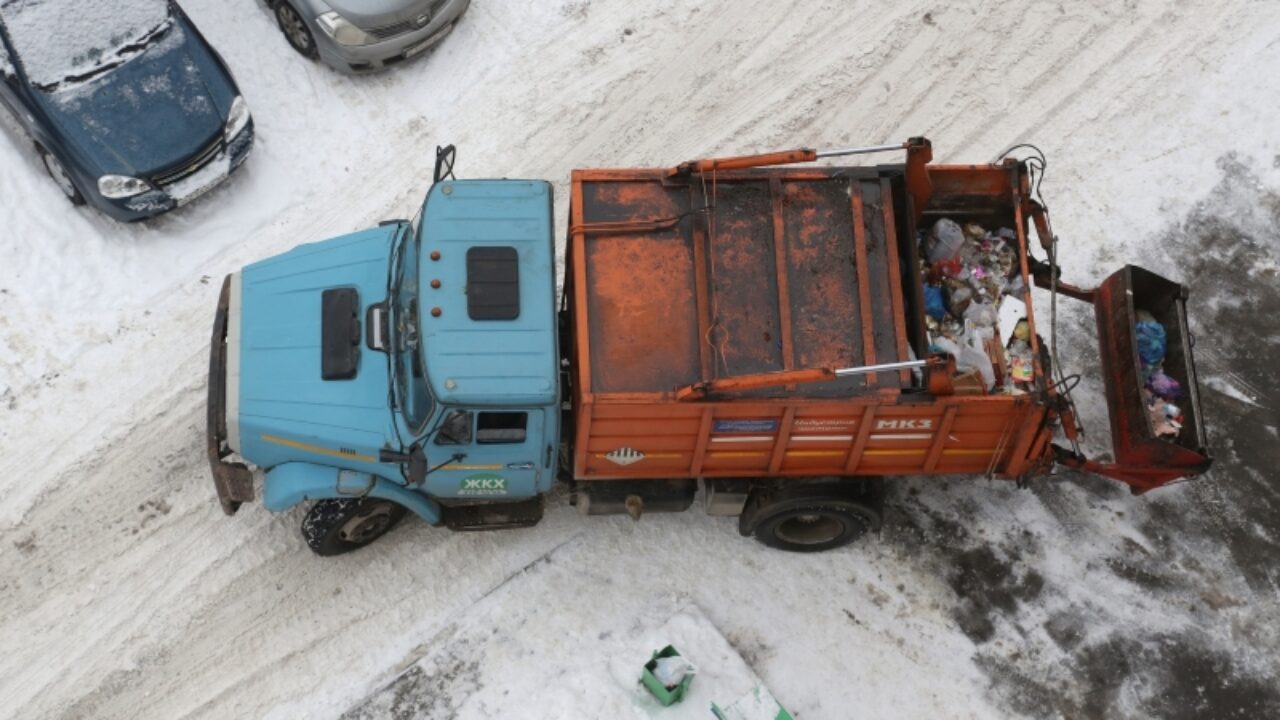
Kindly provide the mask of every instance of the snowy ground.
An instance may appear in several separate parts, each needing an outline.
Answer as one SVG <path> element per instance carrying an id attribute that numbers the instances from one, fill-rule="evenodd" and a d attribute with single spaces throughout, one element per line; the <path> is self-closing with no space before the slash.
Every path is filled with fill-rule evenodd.
<path id="1" fill-rule="evenodd" d="M 145 225 L 124 226 L 67 205 L 6 117 L 0 141 L 0 717 L 359 717 L 662 717 L 626 679 L 663 640 L 703 648 L 705 671 L 732 685 L 759 677 L 797 717 L 1280 717 L 1280 394 L 1274 383 L 1280 352 L 1280 141 L 1273 130 L 1280 101 L 1280 5 L 1246 1 L 1007 4 L 700 2 L 476 0 L 453 35 L 428 57 L 376 77 L 344 78 L 294 55 L 258 0 L 185 0 L 183 6 L 232 67 L 255 114 L 259 143 L 243 172 L 199 202 Z M 737 536 L 734 522 L 693 513 L 643 519 L 583 519 L 559 497 L 537 529 L 458 535 L 411 522 L 357 555 L 323 561 L 307 552 L 297 532 L 299 511 L 273 517 L 255 505 L 225 519 L 212 495 L 202 438 L 208 331 L 218 278 L 242 264 L 294 245 L 412 214 L 427 186 L 435 144 L 457 143 L 460 176 L 543 177 L 557 182 L 559 214 L 572 167 L 662 165 L 709 154 L 887 141 L 929 135 L 942 162 L 986 161 L 1013 142 L 1036 142 L 1051 159 L 1044 192 L 1052 208 L 1069 279 L 1089 284 L 1131 260 L 1190 283 L 1208 416 L 1219 462 L 1208 477 L 1136 499 L 1109 482 L 1067 475 L 1021 489 L 981 481 L 905 479 L 895 486 L 881 539 L 814 558 L 775 553 Z M 1090 316 L 1067 305 L 1061 331 L 1068 369 L 1091 368 Z M 1105 427 L 1096 379 L 1077 393 L 1091 429 Z"/>

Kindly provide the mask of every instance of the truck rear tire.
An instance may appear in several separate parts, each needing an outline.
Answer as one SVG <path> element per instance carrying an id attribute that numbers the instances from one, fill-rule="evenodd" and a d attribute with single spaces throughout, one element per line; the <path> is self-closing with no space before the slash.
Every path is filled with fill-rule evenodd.
<path id="1" fill-rule="evenodd" d="M 881 478 L 864 478 L 857 481 L 838 479 L 818 479 L 769 489 L 759 489 L 753 492 L 739 518 L 739 532 L 744 535 L 751 535 L 767 546 L 791 552 L 819 552 L 848 545 L 869 532 L 880 529 L 883 500 L 883 482 Z"/>
<path id="2" fill-rule="evenodd" d="M 793 552 L 818 552 L 842 547 L 859 539 L 879 523 L 872 509 L 842 500 L 827 501 L 816 500 L 780 509 L 759 519 L 755 527 L 754 536 L 758 541 L 772 548 Z"/>
<path id="3" fill-rule="evenodd" d="M 343 554 L 372 543 L 388 531 L 405 516 L 407 511 L 403 506 L 387 500 L 372 498 L 324 499 L 316 501 L 308 512 L 301 525 L 301 532 L 309 548 L 318 555 L 327 557 Z"/>

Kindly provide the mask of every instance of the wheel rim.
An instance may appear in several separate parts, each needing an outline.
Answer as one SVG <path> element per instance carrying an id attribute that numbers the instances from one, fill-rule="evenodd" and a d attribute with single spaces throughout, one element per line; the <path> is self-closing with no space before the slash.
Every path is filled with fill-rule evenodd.
<path id="1" fill-rule="evenodd" d="M 288 5 L 282 4 L 277 7 L 277 17 L 286 36 L 295 47 L 301 50 L 308 51 L 311 47 L 311 39 L 304 22 L 298 14 Z"/>
<path id="2" fill-rule="evenodd" d="M 387 504 L 379 504 L 361 511 L 346 522 L 339 531 L 339 536 L 342 540 L 355 544 L 364 544 L 374 539 L 386 531 L 391 522 L 391 506 Z"/>
<path id="3" fill-rule="evenodd" d="M 796 545 L 817 545 L 834 541 L 845 531 L 845 524 L 832 516 L 816 513 L 792 515 L 778 523 L 774 530 L 775 536 L 782 541 Z"/>
<path id="4" fill-rule="evenodd" d="M 48 172 L 58 186 L 68 198 L 74 198 L 76 194 L 76 190 L 74 184 L 59 161 L 50 154 L 45 152 L 42 158 Z"/>

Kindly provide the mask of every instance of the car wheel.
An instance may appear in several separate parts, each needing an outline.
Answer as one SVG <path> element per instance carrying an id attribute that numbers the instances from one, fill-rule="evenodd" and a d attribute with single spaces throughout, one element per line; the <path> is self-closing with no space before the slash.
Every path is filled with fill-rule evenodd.
<path id="1" fill-rule="evenodd" d="M 85 204 L 85 199 L 75 185 L 70 175 L 60 161 L 42 146 L 36 146 L 47 172 L 73 205 L 80 206 Z"/>
<path id="2" fill-rule="evenodd" d="M 305 21 L 296 10 L 286 0 L 280 0 L 275 7 L 275 13 L 278 24 L 291 47 L 306 58 L 315 58 L 318 54 L 316 44 L 313 36 Z"/>
<path id="3" fill-rule="evenodd" d="M 801 505 L 794 505 L 769 514 L 758 521 L 754 533 L 757 540 L 770 547 L 793 552 L 816 552 L 838 548 L 853 542 L 863 536 L 878 523 L 874 511 L 858 504 L 835 500 L 829 501 L 815 500 Z"/>
<path id="4" fill-rule="evenodd" d="M 390 501 L 372 498 L 357 499 L 321 499 L 311 507 L 302 523 L 301 532 L 310 549 L 318 555 L 327 557 L 343 554 L 372 543 L 387 532 L 404 517 L 407 511 L 403 506 Z"/>

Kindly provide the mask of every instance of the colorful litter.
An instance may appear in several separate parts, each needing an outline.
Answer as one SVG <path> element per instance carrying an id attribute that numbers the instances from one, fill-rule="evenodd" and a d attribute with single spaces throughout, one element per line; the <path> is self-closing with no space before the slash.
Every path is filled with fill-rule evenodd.
<path id="1" fill-rule="evenodd" d="M 1025 392 L 1035 377 L 1035 366 L 1026 316 L 1026 288 L 1018 271 L 1017 235 L 1012 229 L 1002 228 L 993 233 L 973 222 L 962 226 L 948 218 L 940 218 L 927 232 L 921 231 L 920 243 L 926 320 L 931 352 L 942 352 L 955 356 L 959 373 L 969 381 L 956 384 L 958 392 L 971 388 L 980 394 L 998 390 L 1010 394 Z"/>

